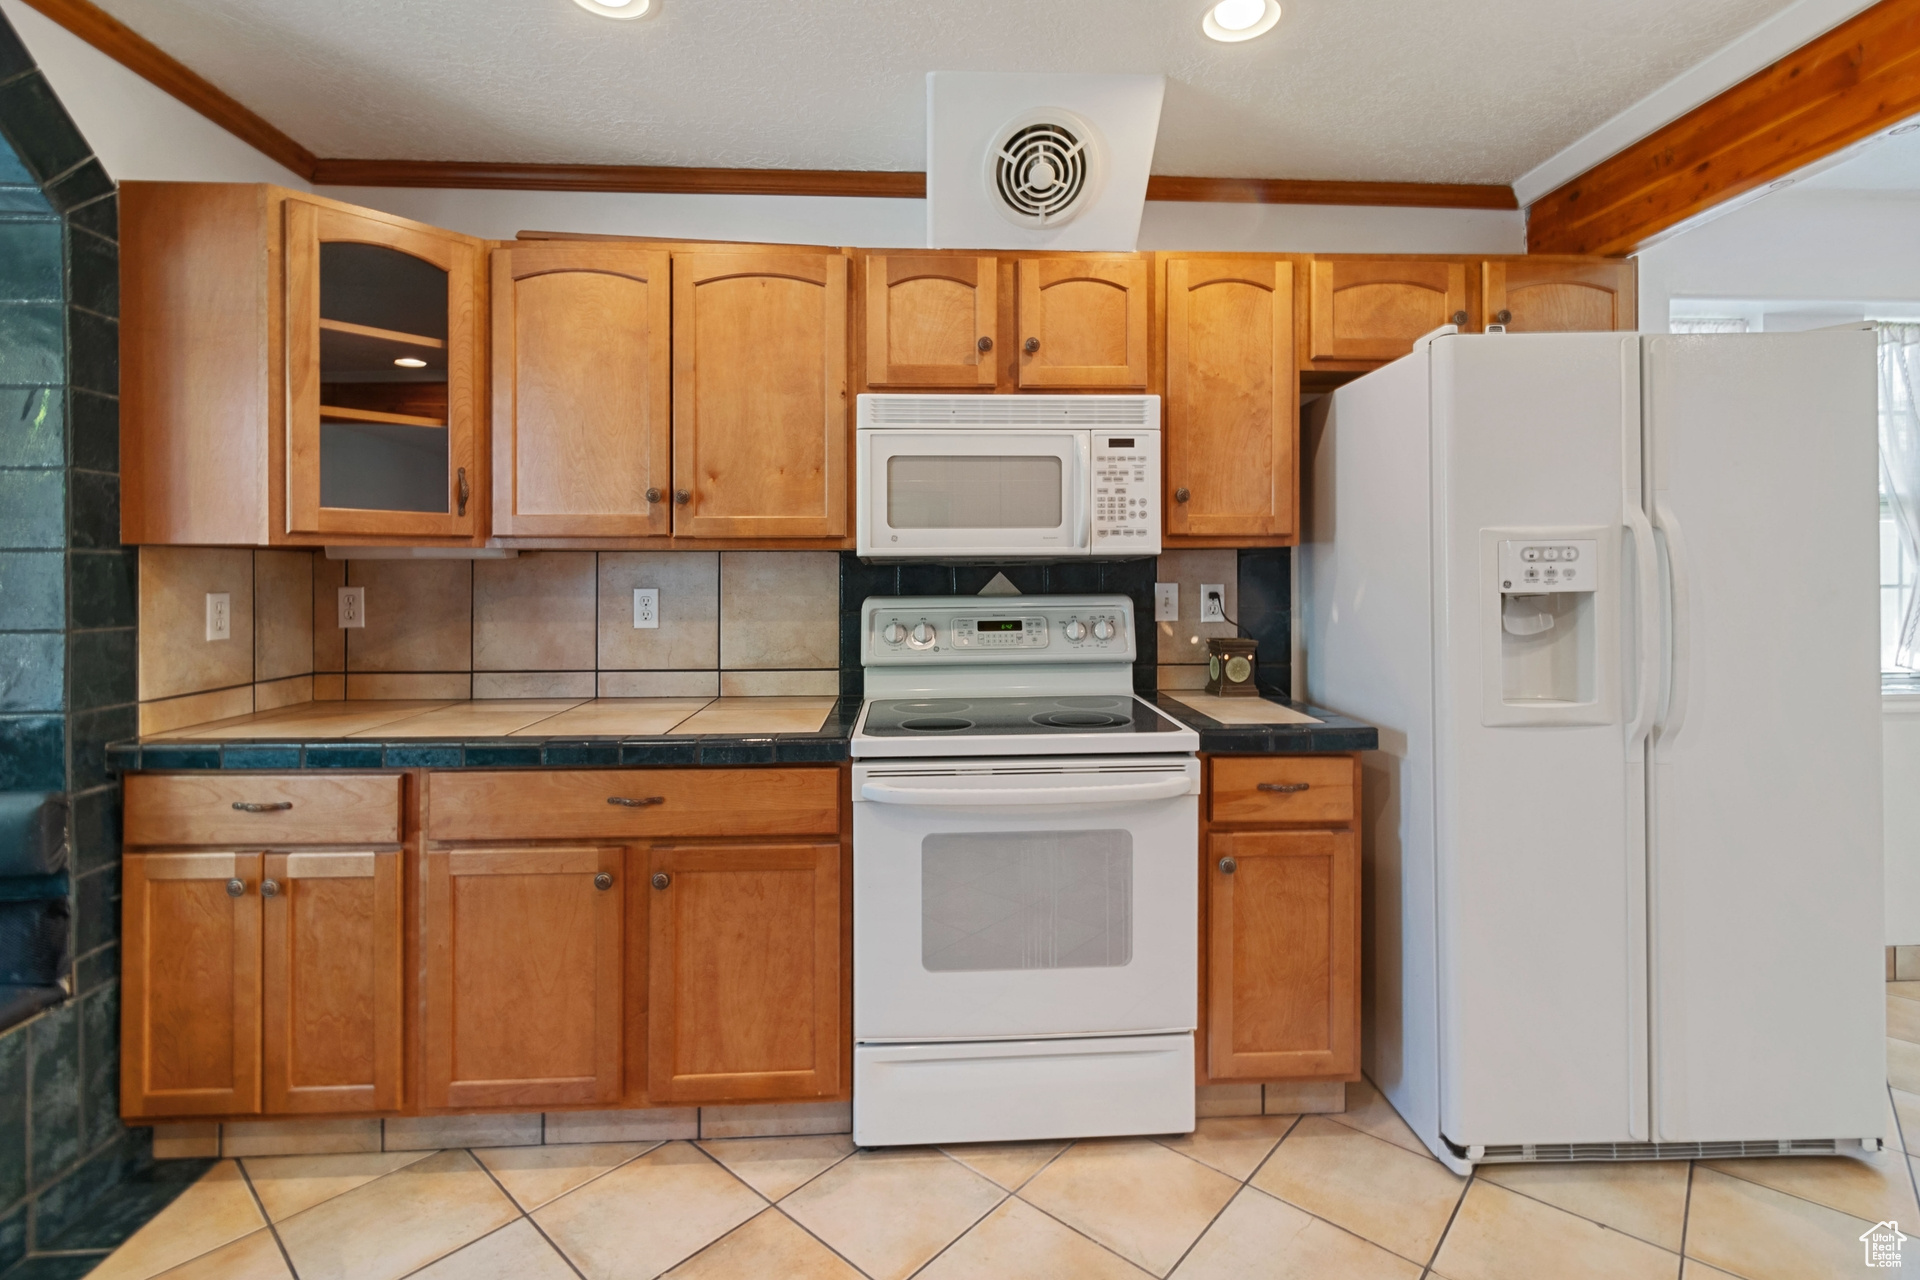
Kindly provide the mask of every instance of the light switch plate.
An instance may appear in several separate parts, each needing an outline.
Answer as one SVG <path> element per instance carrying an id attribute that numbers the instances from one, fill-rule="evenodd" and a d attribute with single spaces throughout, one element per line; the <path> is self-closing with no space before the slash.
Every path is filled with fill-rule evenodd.
<path id="1" fill-rule="evenodd" d="M 365 588 L 361 586 L 340 587 L 338 594 L 338 627 L 350 629 L 365 627 Z"/>
<path id="2" fill-rule="evenodd" d="M 635 588 L 633 594 L 634 603 L 633 626 L 637 629 L 654 629 L 659 627 L 659 588 Z"/>
<path id="3" fill-rule="evenodd" d="M 1203 584 L 1199 587 L 1201 599 L 1200 622 L 1205 623 L 1225 623 L 1227 620 L 1224 609 L 1224 584 Z"/>
<path id="4" fill-rule="evenodd" d="M 1179 618 L 1179 587 L 1177 583 L 1154 583 L 1155 598 L 1154 622 L 1177 622 Z"/>
<path id="5" fill-rule="evenodd" d="M 206 617 L 206 641 L 228 641 L 231 637 L 231 603 L 230 592 L 206 593 L 205 601 Z"/>

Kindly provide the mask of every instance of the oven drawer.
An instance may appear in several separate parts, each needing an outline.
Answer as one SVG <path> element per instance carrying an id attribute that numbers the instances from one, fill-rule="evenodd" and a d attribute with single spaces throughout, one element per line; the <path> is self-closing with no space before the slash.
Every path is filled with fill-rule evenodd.
<path id="1" fill-rule="evenodd" d="M 1213 758 L 1210 763 L 1210 819 L 1217 823 L 1349 823 L 1355 817 L 1354 762 L 1347 756 L 1246 756 Z"/>
<path id="2" fill-rule="evenodd" d="M 214 845 L 394 844 L 400 841 L 401 778 L 397 775 L 272 774 L 209 771 L 191 774 L 132 774 L 125 781 L 125 841 L 129 846 Z"/>
<path id="3" fill-rule="evenodd" d="M 437 772 L 429 775 L 426 836 L 433 841 L 461 841 L 838 834 L 842 773 L 835 767 L 780 769 L 735 769 L 537 770 Z"/>

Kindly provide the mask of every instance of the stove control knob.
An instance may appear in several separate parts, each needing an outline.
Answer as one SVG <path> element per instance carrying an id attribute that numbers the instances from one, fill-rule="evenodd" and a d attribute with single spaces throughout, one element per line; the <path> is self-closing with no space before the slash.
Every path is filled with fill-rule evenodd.
<path id="1" fill-rule="evenodd" d="M 910 633 L 912 641 L 917 645 L 923 646 L 931 644 L 935 638 L 936 632 L 933 626 L 923 621 L 915 625 Z"/>
<path id="2" fill-rule="evenodd" d="M 907 638 L 907 629 L 896 621 L 887 624 L 883 629 L 881 634 L 885 642 L 891 645 L 898 645 Z"/>
<path id="3" fill-rule="evenodd" d="M 1115 633 L 1115 628 L 1111 621 L 1102 618 L 1094 623 L 1093 632 L 1096 639 L 1100 641 L 1106 641 L 1112 639 Z"/>
<path id="4" fill-rule="evenodd" d="M 1069 621 L 1063 628 L 1065 636 L 1071 641 L 1077 642 L 1085 638 L 1088 629 L 1085 624 L 1076 618 Z"/>

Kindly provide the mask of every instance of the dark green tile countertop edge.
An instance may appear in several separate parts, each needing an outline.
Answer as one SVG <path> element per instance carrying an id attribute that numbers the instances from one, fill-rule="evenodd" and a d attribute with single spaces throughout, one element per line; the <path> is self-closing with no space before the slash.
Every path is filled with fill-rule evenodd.
<path id="1" fill-rule="evenodd" d="M 817 733 L 655 736 L 638 738 L 592 737 L 361 740 L 120 742 L 108 746 L 108 765 L 114 771 L 385 769 L 418 768 L 444 769 L 525 767 L 706 766 L 837 763 L 849 759 L 849 739 L 863 699 L 845 696 L 836 703 Z M 1337 753 L 1376 748 L 1378 732 L 1369 725 L 1301 704 L 1284 703 L 1324 721 L 1317 725 L 1225 726 L 1161 694 L 1151 699 L 1164 711 L 1199 731 L 1202 751 L 1225 753 Z"/>

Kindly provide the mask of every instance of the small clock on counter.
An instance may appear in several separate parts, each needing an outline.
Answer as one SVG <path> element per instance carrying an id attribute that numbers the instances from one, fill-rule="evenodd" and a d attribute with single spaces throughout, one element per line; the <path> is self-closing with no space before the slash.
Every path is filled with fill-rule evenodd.
<path id="1" fill-rule="evenodd" d="M 1208 640 L 1208 680 L 1205 691 L 1210 695 L 1258 697 L 1255 676 L 1257 643 L 1253 640 L 1237 638 L 1217 638 Z"/>

